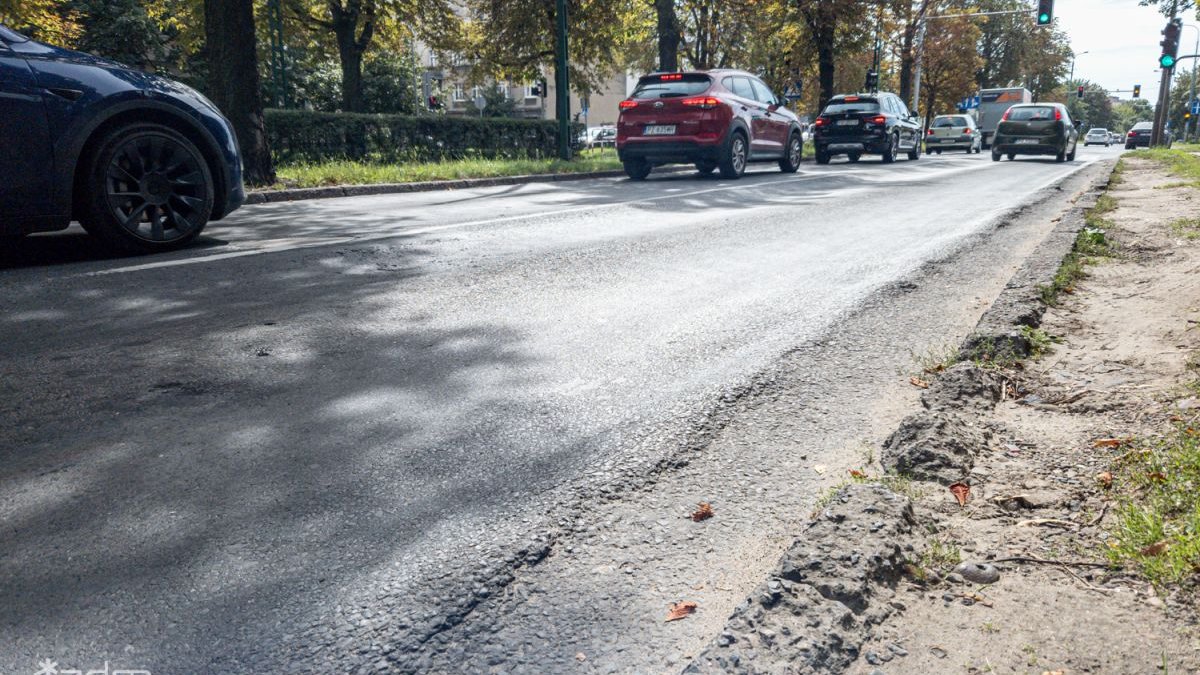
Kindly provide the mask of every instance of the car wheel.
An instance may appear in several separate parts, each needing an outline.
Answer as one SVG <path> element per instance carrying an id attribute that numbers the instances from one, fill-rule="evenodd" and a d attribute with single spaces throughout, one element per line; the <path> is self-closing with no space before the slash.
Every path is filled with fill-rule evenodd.
<path id="1" fill-rule="evenodd" d="M 1065 149 L 1059 152 L 1055 157 L 1055 162 L 1062 163 L 1066 161 L 1066 153 Z"/>
<path id="2" fill-rule="evenodd" d="M 907 154 L 907 158 L 911 161 L 918 160 L 921 155 L 921 147 L 919 142 L 915 142 L 913 147 Z"/>
<path id="3" fill-rule="evenodd" d="M 715 171 L 717 167 L 715 163 L 707 162 L 697 162 L 695 166 L 697 170 L 702 176 L 706 176 L 711 175 Z"/>
<path id="4" fill-rule="evenodd" d="M 855 153 L 847 155 L 847 158 L 850 163 L 855 163 L 859 162 L 861 158 L 860 154 Z"/>
<path id="5" fill-rule="evenodd" d="M 896 135 L 892 135 L 889 139 L 888 145 L 885 148 L 881 161 L 886 164 L 895 162 L 898 143 L 898 138 Z"/>
<path id="6" fill-rule="evenodd" d="M 1014 154 L 1016 153 L 1009 153 L 1006 155 L 1008 160 L 1011 161 L 1015 160 L 1016 155 Z"/>
<path id="7" fill-rule="evenodd" d="M 815 161 L 820 165 L 828 165 L 831 160 L 831 154 L 817 150 L 815 154 Z"/>
<path id="8" fill-rule="evenodd" d="M 1000 153 L 993 150 L 991 154 L 992 161 L 996 162 L 1000 161 L 1001 157 Z"/>
<path id="9" fill-rule="evenodd" d="M 741 131 L 735 131 L 731 136 L 724 158 L 719 162 L 719 169 L 722 177 L 735 179 L 741 177 L 745 172 L 748 151 L 746 137 Z"/>
<path id="10" fill-rule="evenodd" d="M 802 160 L 803 142 L 798 134 L 794 133 L 789 136 L 789 139 L 786 153 L 779 163 L 780 170 L 785 173 L 794 173 L 798 170 Z"/>
<path id="11" fill-rule="evenodd" d="M 109 245 L 122 250 L 140 252 L 158 252 L 182 247 L 196 238 L 206 225 L 212 211 L 215 190 L 211 172 L 199 149 L 185 136 L 166 126 L 142 123 L 116 128 L 101 138 L 96 151 L 88 158 L 81 188 L 82 206 L 80 221 L 86 230 Z"/>
<path id="12" fill-rule="evenodd" d="M 623 162 L 623 167 L 627 175 L 631 180 L 640 181 L 646 179 L 653 170 L 653 166 L 648 162 L 644 160 L 630 160 Z"/>
<path id="13" fill-rule="evenodd" d="M 1073 148 L 1066 156 L 1066 161 L 1071 162 L 1075 161 L 1077 148 Z"/>
<path id="14" fill-rule="evenodd" d="M 937 155 L 941 155 L 943 151 L 940 149 L 938 149 L 934 151 Z"/>

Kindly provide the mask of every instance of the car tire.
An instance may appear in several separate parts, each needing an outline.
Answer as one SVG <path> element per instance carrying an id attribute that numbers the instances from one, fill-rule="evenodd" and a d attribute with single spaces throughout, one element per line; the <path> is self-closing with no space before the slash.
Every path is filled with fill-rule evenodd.
<path id="1" fill-rule="evenodd" d="M 715 163 L 707 162 L 696 162 L 695 167 L 700 175 L 705 176 L 709 176 L 715 171 L 717 167 Z"/>
<path id="2" fill-rule="evenodd" d="M 784 156 L 779 163 L 780 170 L 785 173 L 794 173 L 798 170 L 802 160 L 803 148 L 803 142 L 799 134 L 793 132 L 789 137 L 787 146 Z"/>
<path id="3" fill-rule="evenodd" d="M 1071 162 L 1075 161 L 1076 157 L 1077 148 L 1073 148 L 1066 156 L 1066 161 Z"/>
<path id="4" fill-rule="evenodd" d="M 941 150 L 943 149 L 938 149 L 933 151 L 934 152 L 938 155 L 941 155 L 943 151 Z"/>
<path id="5" fill-rule="evenodd" d="M 854 153 L 847 155 L 847 160 L 851 163 L 855 163 L 859 162 L 861 158 L 861 154 Z"/>
<path id="6" fill-rule="evenodd" d="M 151 253 L 176 249 L 187 245 L 201 233 L 212 213 L 215 195 L 215 184 L 206 160 L 198 148 L 187 137 L 167 126 L 149 123 L 136 123 L 115 128 L 105 133 L 83 164 L 85 170 L 80 176 L 80 222 L 86 230 L 109 246 L 125 252 Z"/>
<path id="7" fill-rule="evenodd" d="M 822 165 L 828 165 L 831 160 L 831 154 L 817 150 L 815 154 L 815 160 L 817 164 Z"/>
<path id="8" fill-rule="evenodd" d="M 893 163 L 896 158 L 898 142 L 898 138 L 894 133 L 889 139 L 888 145 L 886 146 L 883 154 L 881 160 L 882 163 L 887 164 Z"/>
<path id="9" fill-rule="evenodd" d="M 638 181 L 645 180 L 653 170 L 653 166 L 648 162 L 644 160 L 628 160 L 623 163 L 623 167 L 627 175 L 631 180 Z"/>
<path id="10" fill-rule="evenodd" d="M 718 165 L 722 177 L 730 179 L 740 178 L 744 174 L 749 151 L 745 134 L 740 131 L 734 131 L 731 135 L 723 157 Z"/>
<path id="11" fill-rule="evenodd" d="M 1066 153 L 1065 149 L 1059 152 L 1055 157 L 1055 161 L 1058 163 L 1062 163 L 1066 161 Z"/>
<path id="12" fill-rule="evenodd" d="M 1013 153 L 1008 153 L 1006 156 L 1009 161 L 1014 161 L 1017 154 Z"/>

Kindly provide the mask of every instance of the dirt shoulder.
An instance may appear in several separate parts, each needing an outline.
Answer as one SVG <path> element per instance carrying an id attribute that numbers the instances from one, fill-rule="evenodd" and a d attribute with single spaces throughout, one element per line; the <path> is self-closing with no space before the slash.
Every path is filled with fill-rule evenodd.
<path id="1" fill-rule="evenodd" d="M 1004 673 L 1200 673 L 1200 634 L 1195 589 L 1200 575 L 1200 441 L 1192 441 L 1200 427 L 1200 358 L 1200 223 L 1195 221 L 1200 190 L 1179 184 L 1157 162 L 1125 158 L 1119 180 L 1084 204 L 1076 226 L 1059 229 L 1079 239 L 1054 280 L 1017 277 L 956 358 L 926 360 L 909 375 L 922 392 L 923 410 L 906 418 L 857 481 L 831 496 L 767 582 L 738 608 L 725 630 L 689 668 L 694 672 Z M 969 491 L 962 506 L 949 487 Z"/>

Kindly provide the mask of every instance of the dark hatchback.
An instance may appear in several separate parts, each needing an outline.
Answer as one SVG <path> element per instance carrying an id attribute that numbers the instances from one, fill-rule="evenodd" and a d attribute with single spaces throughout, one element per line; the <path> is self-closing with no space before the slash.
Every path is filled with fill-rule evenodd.
<path id="1" fill-rule="evenodd" d="M 0 181 L 0 235 L 11 236 L 62 229 L 77 219 L 89 233 L 118 249 L 149 252 L 177 248 L 193 240 L 209 221 L 221 219 L 245 200 L 238 146 L 230 124 L 209 100 L 185 85 L 83 53 L 38 42 L 0 25 L 0 162 L 5 180 Z"/>
<path id="2" fill-rule="evenodd" d="M 743 174 L 749 162 L 776 162 L 783 172 L 796 172 L 802 159 L 803 141 L 799 120 L 762 80 L 743 70 L 717 70 L 677 73 L 655 73 L 642 77 L 628 99 L 621 102 L 617 127 L 616 146 L 627 175 L 634 180 L 646 179 L 654 166 L 671 163 L 693 163 L 701 174 L 707 175 L 718 169 L 724 178 L 737 178 Z"/>
<path id="3" fill-rule="evenodd" d="M 1018 155 L 1053 155 L 1058 162 L 1074 161 L 1078 142 L 1079 134 L 1064 105 L 1057 103 L 1034 103 L 1015 105 L 1008 109 L 999 124 L 992 143 L 992 161 L 999 161 L 1003 155 L 1012 161 Z"/>
<path id="4" fill-rule="evenodd" d="M 885 164 L 893 162 L 899 153 L 904 152 L 911 161 L 919 158 L 923 139 L 922 124 L 897 95 L 887 93 L 838 95 L 832 98 L 814 123 L 813 130 L 816 160 L 820 164 L 828 164 L 833 156 L 845 154 L 852 163 L 858 161 L 863 154 L 879 154 Z"/>
<path id="5" fill-rule="evenodd" d="M 1128 133 L 1125 140 L 1125 149 L 1134 149 L 1140 147 L 1150 147 L 1153 130 L 1153 122 L 1142 121 L 1135 124 Z M 1169 131 L 1164 134 L 1163 143 L 1169 148 L 1174 143 Z"/>

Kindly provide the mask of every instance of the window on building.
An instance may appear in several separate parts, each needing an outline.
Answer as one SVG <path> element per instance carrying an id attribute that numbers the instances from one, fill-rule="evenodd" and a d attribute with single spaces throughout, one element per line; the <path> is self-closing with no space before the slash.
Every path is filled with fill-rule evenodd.
<path id="1" fill-rule="evenodd" d="M 457 83 L 454 85 L 453 96 L 453 101 L 462 101 L 466 100 L 464 87 L 461 83 Z"/>

